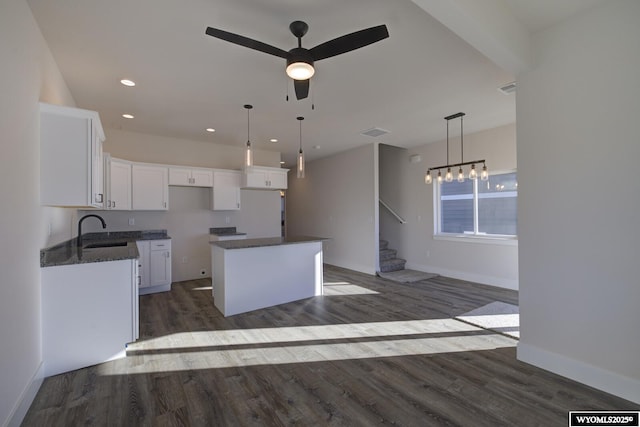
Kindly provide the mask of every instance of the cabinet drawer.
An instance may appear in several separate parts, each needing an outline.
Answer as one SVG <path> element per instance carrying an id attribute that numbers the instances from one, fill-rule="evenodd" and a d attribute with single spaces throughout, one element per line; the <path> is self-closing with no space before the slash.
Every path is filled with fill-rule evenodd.
<path id="1" fill-rule="evenodd" d="M 171 243 L 170 245 L 170 241 L 163 240 L 165 241 L 150 241 L 150 249 L 151 251 L 156 250 L 165 250 L 170 249 Z"/>

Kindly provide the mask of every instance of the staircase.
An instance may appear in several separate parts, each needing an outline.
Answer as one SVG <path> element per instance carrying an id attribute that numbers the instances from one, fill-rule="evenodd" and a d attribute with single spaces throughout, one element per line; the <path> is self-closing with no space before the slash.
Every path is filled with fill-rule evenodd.
<path id="1" fill-rule="evenodd" d="M 381 272 L 390 272 L 404 270 L 405 268 L 406 260 L 402 259 L 396 257 L 397 251 L 393 249 L 388 248 L 388 241 L 380 240 L 379 243 L 380 271 Z"/>

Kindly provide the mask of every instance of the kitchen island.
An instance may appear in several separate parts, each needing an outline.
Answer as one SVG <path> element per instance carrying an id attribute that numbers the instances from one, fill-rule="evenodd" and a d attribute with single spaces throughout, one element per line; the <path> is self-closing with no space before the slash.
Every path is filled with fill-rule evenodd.
<path id="1" fill-rule="evenodd" d="M 211 242 L 212 248 L 212 275 L 214 304 L 225 317 L 323 294 L 323 263 L 322 242 L 324 238 L 303 236 L 287 238 L 267 238 Z"/>

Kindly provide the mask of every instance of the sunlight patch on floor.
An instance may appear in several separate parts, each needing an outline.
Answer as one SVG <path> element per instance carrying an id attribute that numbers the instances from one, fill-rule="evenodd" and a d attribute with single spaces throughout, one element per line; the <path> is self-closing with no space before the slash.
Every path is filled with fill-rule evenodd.
<path id="1" fill-rule="evenodd" d="M 136 355 L 100 365 L 98 369 L 99 375 L 120 375 L 175 371 L 210 369 L 264 365 L 319 362 L 403 356 L 426 355 L 444 353 L 490 350 L 515 346 L 515 341 L 498 334 L 489 335 L 466 335 L 458 336 L 410 338 L 394 340 L 285 346 L 242 349 L 208 350 L 201 351 Z"/>
<path id="2" fill-rule="evenodd" d="M 356 295 L 379 294 L 379 292 L 374 291 L 370 289 L 360 286 L 352 284 L 348 282 L 324 282 L 323 291 L 323 296 L 337 296 Z"/>
<path id="3" fill-rule="evenodd" d="M 384 357 L 405 356 L 483 350 L 516 346 L 515 341 L 498 334 L 478 334 L 482 329 L 463 322 L 445 318 L 416 320 L 290 327 L 183 332 L 133 343 L 128 346 L 129 355 L 124 359 L 103 364 L 99 368 L 100 375 L 115 375 L 197 369 L 208 369 L 273 364 L 297 363 Z M 359 342 L 345 342 L 313 343 L 319 341 L 359 339 Z M 260 346 L 256 348 L 229 348 L 235 346 L 249 346 Z"/>
<path id="4" fill-rule="evenodd" d="M 128 350 L 149 350 L 238 345 L 267 344 L 298 342 L 316 340 L 351 339 L 424 334 L 447 333 L 455 333 L 473 331 L 481 331 L 482 329 L 472 325 L 452 319 L 432 319 L 380 322 L 283 327 L 206 331 L 198 331 L 178 333 L 140 341 L 129 345 Z"/>

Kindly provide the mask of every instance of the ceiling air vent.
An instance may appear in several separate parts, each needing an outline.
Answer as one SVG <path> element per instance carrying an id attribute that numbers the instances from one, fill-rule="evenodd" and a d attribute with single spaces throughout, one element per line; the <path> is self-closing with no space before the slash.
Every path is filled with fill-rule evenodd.
<path id="1" fill-rule="evenodd" d="M 506 95 L 508 95 L 515 92 L 516 90 L 516 83 L 515 81 L 498 88 L 499 91 Z"/>
<path id="2" fill-rule="evenodd" d="M 385 134 L 389 133 L 389 131 L 379 128 L 374 127 L 374 128 L 369 129 L 361 132 L 362 135 L 364 135 L 372 137 L 378 137 Z"/>

